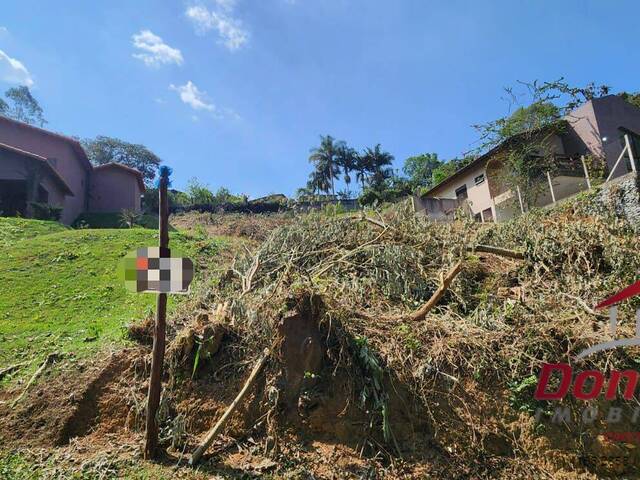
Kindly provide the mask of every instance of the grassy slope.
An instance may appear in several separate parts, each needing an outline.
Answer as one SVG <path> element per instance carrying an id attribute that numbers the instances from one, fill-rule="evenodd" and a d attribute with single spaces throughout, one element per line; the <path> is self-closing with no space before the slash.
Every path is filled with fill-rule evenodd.
<path id="1" fill-rule="evenodd" d="M 0 367 L 28 360 L 32 371 L 46 354 L 53 351 L 71 352 L 80 357 L 93 353 L 111 343 L 123 343 L 125 324 L 143 317 L 155 306 L 155 295 L 129 293 L 117 276 L 117 261 L 128 252 L 140 246 L 157 245 L 157 231 L 142 228 L 130 229 L 72 230 L 55 223 L 20 219 L 0 218 L 0 254 L 3 260 L 0 272 Z M 171 232 L 171 245 L 192 257 L 195 253 L 195 241 L 179 233 Z M 170 297 L 170 308 L 176 300 Z"/>
<path id="2" fill-rule="evenodd" d="M 0 217 L 0 248 L 7 246 L 13 242 L 26 238 L 30 238 L 35 236 L 64 231 L 68 228 L 59 223 L 47 221 L 15 218 Z"/>

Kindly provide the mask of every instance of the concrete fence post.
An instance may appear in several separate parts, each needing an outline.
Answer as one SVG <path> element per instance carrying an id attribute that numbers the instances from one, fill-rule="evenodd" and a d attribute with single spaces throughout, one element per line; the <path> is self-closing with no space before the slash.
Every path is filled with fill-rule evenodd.
<path id="1" fill-rule="evenodd" d="M 584 155 L 581 155 L 581 161 L 583 168 L 588 189 L 590 190 L 591 188 L 591 184 L 588 169 L 585 160 Z"/>
<path id="2" fill-rule="evenodd" d="M 634 173 L 636 172 L 636 168 L 635 161 L 633 156 L 633 152 L 628 135 L 629 134 L 625 134 L 624 136 L 625 142 L 625 148 L 627 149 L 629 156 L 630 160 L 631 168 Z"/>
<path id="3" fill-rule="evenodd" d="M 517 194 L 522 215 L 523 214 L 525 213 L 524 208 L 523 202 L 520 189 L 519 186 L 516 186 Z"/>
<path id="4" fill-rule="evenodd" d="M 546 173 L 550 190 L 552 198 L 552 202 L 555 204 L 556 203 L 556 199 L 555 194 L 553 187 L 552 180 L 550 173 L 547 171 Z"/>

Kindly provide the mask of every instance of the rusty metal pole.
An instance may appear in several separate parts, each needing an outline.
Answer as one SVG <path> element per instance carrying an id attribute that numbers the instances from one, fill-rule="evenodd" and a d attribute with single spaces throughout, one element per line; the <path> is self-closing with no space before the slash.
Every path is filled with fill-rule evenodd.
<path id="1" fill-rule="evenodd" d="M 159 407 L 161 392 L 161 383 L 165 350 L 167 293 L 158 293 L 157 300 L 157 307 L 153 341 L 152 358 L 146 413 L 146 437 L 144 453 L 144 459 L 156 459 L 158 443 L 158 433 L 157 412 Z M 169 241 L 168 230 L 168 199 L 167 195 L 168 171 L 161 169 L 161 174 L 159 188 L 159 233 L 160 237 L 159 246 L 163 248 L 168 248 Z"/>

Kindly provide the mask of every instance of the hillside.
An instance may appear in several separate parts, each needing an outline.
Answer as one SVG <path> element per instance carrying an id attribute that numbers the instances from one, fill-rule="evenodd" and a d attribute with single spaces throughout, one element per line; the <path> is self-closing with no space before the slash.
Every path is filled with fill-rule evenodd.
<path id="1" fill-rule="evenodd" d="M 477 224 L 464 219 L 449 223 L 432 223 L 401 206 L 363 218 L 309 214 L 290 219 L 259 242 L 241 248 L 171 316 L 160 422 L 165 455 L 159 465 L 140 461 L 149 360 L 151 324 L 142 320 L 145 304 L 128 307 L 142 309 L 132 330 L 139 341 L 85 366 L 66 364 L 36 387 L 15 410 L 0 404 L 0 439 L 14 448 L 4 452 L 0 463 L 42 475 L 84 475 L 88 478 L 316 478 L 594 478 L 637 475 L 638 453 L 633 446 L 605 439 L 606 433 L 634 430 L 629 416 L 612 426 L 601 416 L 590 423 L 552 421 L 559 404 L 579 420 L 586 403 L 568 396 L 561 402 L 535 400 L 533 393 L 542 364 L 569 362 L 580 370 L 610 371 L 638 368 L 638 346 L 601 352 L 578 362 L 574 357 L 585 348 L 609 339 L 607 315 L 591 307 L 636 280 L 640 266 L 640 239 L 623 211 L 597 193 L 584 194 L 553 209 L 536 210 L 504 224 Z M 33 253 L 46 238 L 72 238 L 46 255 L 51 276 L 69 277 L 68 290 L 77 288 L 71 279 L 82 261 L 97 262 L 89 245 L 114 246 L 114 259 L 134 242 L 150 240 L 147 231 L 60 231 L 16 242 L 12 248 L 12 279 L 29 260 L 44 268 L 45 261 Z M 239 392 L 258 357 L 267 348 L 271 353 L 259 378 L 196 470 L 186 466 L 186 458 Z M 620 306 L 619 336 L 632 337 L 637 298 Z M 81 321 L 61 315 L 51 327 L 66 341 L 67 321 L 81 331 Z M 106 318 L 100 297 L 87 300 L 85 311 Z M 194 230 L 222 229 L 219 217 L 207 217 L 202 228 L 183 218 Z M 38 322 L 15 312 L 24 327 L 36 332 Z M 114 307 L 121 321 L 104 320 L 104 325 L 124 325 L 126 314 Z M 614 405 L 632 412 L 634 402 L 620 399 Z M 592 403 L 606 413 L 610 404 L 600 397 Z M 69 261 L 50 261 L 72 251 Z M 34 298 L 27 281 L 18 286 Z M 82 348 L 78 339 L 67 350 Z M 17 389 L 1 392 L 11 399 Z"/>
<path id="2" fill-rule="evenodd" d="M 4 366 L 25 361 L 29 362 L 31 371 L 51 352 L 72 355 L 77 361 L 110 345 L 116 347 L 127 343 L 126 326 L 151 314 L 155 301 L 155 295 L 135 295 L 126 291 L 117 274 L 118 259 L 137 247 L 158 244 L 157 231 L 142 228 L 126 229 L 68 229 L 56 222 L 7 218 L 0 218 L 0 254 L 3 259 L 3 267 L 0 271 L 0 343 L 0 365 Z M 171 234 L 172 246 L 193 254 L 198 253 L 194 237 L 175 232 Z M 209 254 L 215 254 L 217 245 L 213 242 L 207 245 Z M 24 369 L 19 374 L 26 375 L 30 369 Z"/>

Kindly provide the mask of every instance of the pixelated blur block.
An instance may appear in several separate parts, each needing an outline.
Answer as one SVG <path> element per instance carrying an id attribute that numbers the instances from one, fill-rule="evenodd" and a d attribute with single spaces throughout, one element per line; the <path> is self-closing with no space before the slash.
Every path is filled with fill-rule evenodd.
<path id="1" fill-rule="evenodd" d="M 194 276 L 194 267 L 192 261 L 188 258 L 177 257 L 172 258 L 170 249 L 158 247 L 144 247 L 128 254 L 124 259 L 124 278 L 126 288 L 133 292 L 171 293 L 182 294 L 187 293 Z"/>

